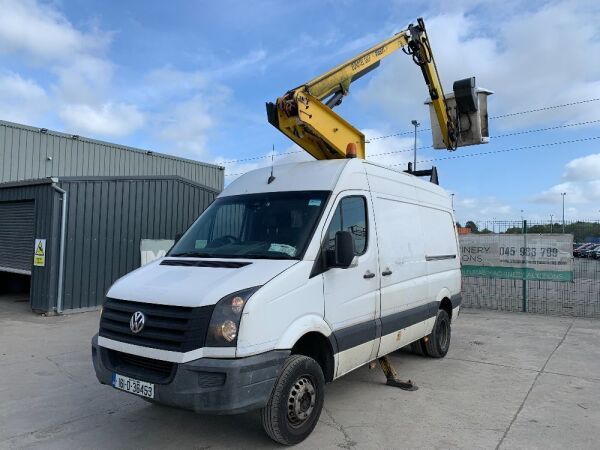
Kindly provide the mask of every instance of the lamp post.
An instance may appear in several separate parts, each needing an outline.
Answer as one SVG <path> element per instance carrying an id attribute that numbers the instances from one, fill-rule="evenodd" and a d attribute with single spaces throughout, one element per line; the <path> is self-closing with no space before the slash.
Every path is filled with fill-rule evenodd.
<path id="1" fill-rule="evenodd" d="M 420 126 L 419 122 L 416 120 L 412 120 L 411 122 L 414 127 L 414 153 L 413 170 L 417 170 L 417 127 Z"/>
<path id="2" fill-rule="evenodd" d="M 553 214 L 550 214 L 551 223 L 550 224 L 550 231 L 552 235 L 553 232 Z"/>
<path id="3" fill-rule="evenodd" d="M 564 235 L 565 231 L 565 200 L 566 192 L 562 192 L 564 193 L 561 193 L 562 199 L 562 232 Z"/>

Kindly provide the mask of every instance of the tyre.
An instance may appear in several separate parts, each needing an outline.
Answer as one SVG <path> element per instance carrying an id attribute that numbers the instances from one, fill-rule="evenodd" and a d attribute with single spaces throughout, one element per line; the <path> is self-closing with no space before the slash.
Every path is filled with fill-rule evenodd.
<path id="1" fill-rule="evenodd" d="M 312 358 L 301 355 L 291 355 L 285 362 L 274 387 L 268 403 L 261 411 L 263 428 L 269 437 L 280 444 L 291 445 L 301 442 L 312 432 L 316 425 L 320 416 L 324 401 L 324 388 L 325 382 L 322 370 L 318 363 Z"/>
<path id="2" fill-rule="evenodd" d="M 434 358 L 443 358 L 447 353 L 450 345 L 451 333 L 450 318 L 448 314 L 445 310 L 440 309 L 437 314 L 436 320 L 431 334 L 429 335 L 424 344 L 427 355 Z"/>

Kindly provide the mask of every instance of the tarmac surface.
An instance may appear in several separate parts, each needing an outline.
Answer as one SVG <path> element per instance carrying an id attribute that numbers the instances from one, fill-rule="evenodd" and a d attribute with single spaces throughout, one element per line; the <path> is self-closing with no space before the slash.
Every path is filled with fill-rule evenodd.
<path id="1" fill-rule="evenodd" d="M 420 388 L 413 393 L 386 386 L 380 369 L 361 368 L 326 386 L 325 410 L 313 434 L 296 448 L 302 449 L 427 448 L 518 448 L 600 448 L 600 320 L 464 309 L 453 327 L 451 348 L 446 358 L 437 360 L 400 352 L 392 354 L 392 360 L 402 377 L 412 379 Z M 99 384 L 95 377 L 91 361 L 90 339 L 97 331 L 99 312 L 46 317 L 30 313 L 26 298 L 0 296 L 0 448 L 89 449 L 174 448 L 216 449 L 231 448 L 281 448 L 263 434 L 258 412 L 235 416 L 203 416 L 180 410 L 148 404 L 141 399 Z"/>

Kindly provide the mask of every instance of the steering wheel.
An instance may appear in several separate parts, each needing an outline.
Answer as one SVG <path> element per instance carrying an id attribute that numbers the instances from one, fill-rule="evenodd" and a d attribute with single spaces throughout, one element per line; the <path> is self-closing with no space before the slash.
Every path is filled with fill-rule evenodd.
<path id="1" fill-rule="evenodd" d="M 239 242 L 239 239 L 232 235 L 225 235 L 220 237 L 216 240 L 225 240 L 225 238 L 228 242 L 227 243 L 231 244 L 237 242 Z"/>

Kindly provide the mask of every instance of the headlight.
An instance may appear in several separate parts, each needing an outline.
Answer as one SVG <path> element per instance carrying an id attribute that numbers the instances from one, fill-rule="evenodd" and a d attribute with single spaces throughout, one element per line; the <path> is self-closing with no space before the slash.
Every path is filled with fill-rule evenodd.
<path id="1" fill-rule="evenodd" d="M 236 347 L 240 322 L 243 310 L 248 300 L 251 296 L 260 287 L 253 287 L 233 293 L 221 299 L 215 306 L 211 318 L 207 334 L 205 346 L 210 347 Z"/>
<path id="2" fill-rule="evenodd" d="M 221 326 L 220 333 L 224 339 L 228 342 L 233 342 L 237 336 L 237 325 L 231 320 L 226 320 Z"/>

